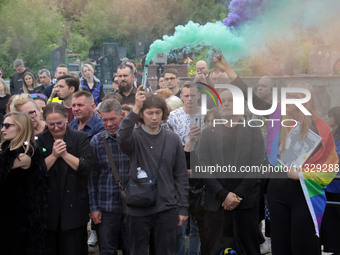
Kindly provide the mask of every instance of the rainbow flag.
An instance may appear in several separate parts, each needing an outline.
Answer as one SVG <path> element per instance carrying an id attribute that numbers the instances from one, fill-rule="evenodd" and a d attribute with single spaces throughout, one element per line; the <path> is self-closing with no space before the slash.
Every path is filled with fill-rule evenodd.
<path id="1" fill-rule="evenodd" d="M 315 124 L 319 134 L 323 139 L 321 143 L 321 147 L 309 158 L 302 168 L 300 174 L 300 182 L 315 228 L 317 236 L 319 236 L 319 230 L 321 226 L 322 216 L 323 216 L 327 201 L 324 190 L 328 184 L 332 181 L 336 174 L 334 170 L 339 160 L 336 152 L 335 145 L 332 133 L 328 125 L 321 119 L 314 119 Z M 274 165 L 278 165 L 277 154 L 279 147 L 281 125 L 278 121 L 273 125 L 268 122 L 267 143 L 267 153 L 269 162 Z M 281 119 L 281 112 L 278 108 L 269 118 Z M 322 172 L 318 172 L 311 166 L 318 166 L 316 165 L 322 166 Z"/>

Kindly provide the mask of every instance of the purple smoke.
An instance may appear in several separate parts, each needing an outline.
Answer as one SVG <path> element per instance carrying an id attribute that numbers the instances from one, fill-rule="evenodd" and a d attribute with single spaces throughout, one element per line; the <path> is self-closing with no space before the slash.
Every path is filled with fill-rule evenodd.
<path id="1" fill-rule="evenodd" d="M 224 25 L 235 28 L 243 24 L 248 21 L 252 20 L 262 9 L 263 4 L 263 0 L 232 0 L 228 8 L 230 12 L 229 13 L 227 17 L 223 21 Z"/>

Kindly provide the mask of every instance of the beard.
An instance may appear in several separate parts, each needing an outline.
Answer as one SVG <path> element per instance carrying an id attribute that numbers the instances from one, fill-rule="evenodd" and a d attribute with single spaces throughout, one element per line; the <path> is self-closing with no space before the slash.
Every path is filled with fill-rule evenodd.
<path id="1" fill-rule="evenodd" d="M 126 83 L 126 85 L 122 85 L 122 84 L 123 83 L 119 84 L 119 88 L 120 92 L 124 93 L 125 92 L 129 92 L 131 90 L 132 86 L 132 84 Z"/>

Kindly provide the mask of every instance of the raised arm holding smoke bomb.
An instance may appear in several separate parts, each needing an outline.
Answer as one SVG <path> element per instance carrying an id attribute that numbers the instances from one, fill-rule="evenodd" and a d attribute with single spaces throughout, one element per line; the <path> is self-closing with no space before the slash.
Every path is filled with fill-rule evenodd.
<path id="1" fill-rule="evenodd" d="M 168 108 L 165 101 L 161 96 L 152 94 L 148 95 L 142 89 L 143 86 L 139 86 L 135 98 L 135 104 L 132 111 L 125 117 L 121 124 L 117 134 L 117 140 L 122 151 L 129 156 L 131 177 L 127 189 L 127 202 L 126 221 L 129 235 L 130 249 L 131 254 L 147 254 L 148 244 L 145 240 L 149 240 L 151 232 L 154 232 L 155 254 L 162 254 L 173 255 L 175 248 L 175 238 L 177 225 L 181 225 L 188 219 L 188 181 L 186 168 L 185 157 L 180 139 L 177 135 L 161 127 L 161 122 L 167 118 L 168 114 Z M 150 183 L 150 186 L 157 184 L 154 191 L 148 191 L 142 192 L 141 189 L 135 189 L 134 187 L 146 187 L 141 183 Z M 148 204 L 139 202 L 147 200 L 142 193 L 150 195 L 155 194 L 148 200 Z M 138 195 L 139 201 L 132 200 L 137 195 L 133 196 L 133 190 Z M 134 127 L 137 122 L 143 123 L 137 128 Z"/>

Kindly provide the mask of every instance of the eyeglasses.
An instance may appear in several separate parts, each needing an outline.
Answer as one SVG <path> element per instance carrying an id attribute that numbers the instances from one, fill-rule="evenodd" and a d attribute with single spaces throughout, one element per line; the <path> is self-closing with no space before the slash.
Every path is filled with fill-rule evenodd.
<path id="1" fill-rule="evenodd" d="M 3 128 L 8 129 L 10 127 L 15 125 L 16 124 L 6 123 L 2 123 L 1 126 L 1 130 Z"/>
<path id="2" fill-rule="evenodd" d="M 30 97 L 33 99 L 40 99 L 47 100 L 47 97 L 43 94 L 30 94 Z"/>
<path id="3" fill-rule="evenodd" d="M 164 81 L 168 81 L 166 82 L 171 81 L 172 81 L 176 79 L 176 77 L 171 77 L 169 78 L 164 78 Z"/>
<path id="4" fill-rule="evenodd" d="M 50 129 L 54 129 L 56 126 L 61 129 L 62 128 L 64 127 L 67 122 L 68 121 L 64 121 L 64 122 L 51 123 L 47 123 L 48 128 Z"/>
<path id="5" fill-rule="evenodd" d="M 30 111 L 29 110 L 28 115 L 33 118 L 37 116 L 37 114 L 36 110 L 32 110 L 34 111 Z"/>

